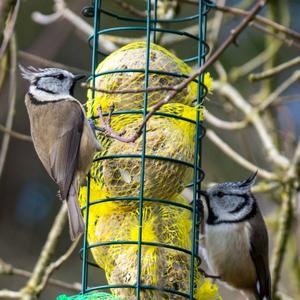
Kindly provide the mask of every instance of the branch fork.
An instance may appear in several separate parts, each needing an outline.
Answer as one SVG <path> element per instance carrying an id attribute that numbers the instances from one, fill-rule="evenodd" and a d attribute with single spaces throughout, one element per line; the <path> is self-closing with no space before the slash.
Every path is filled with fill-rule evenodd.
<path id="1" fill-rule="evenodd" d="M 109 106 L 109 111 L 107 120 L 105 120 L 103 114 L 101 105 L 97 107 L 98 114 L 102 127 L 95 126 L 95 129 L 105 136 L 108 137 L 118 140 L 122 142 L 127 142 L 125 143 L 133 142 L 131 137 L 129 138 L 123 137 L 126 132 L 125 128 L 120 132 L 119 133 L 114 131 L 111 126 L 111 122 L 112 116 L 113 113 L 115 108 L 113 103 Z"/>

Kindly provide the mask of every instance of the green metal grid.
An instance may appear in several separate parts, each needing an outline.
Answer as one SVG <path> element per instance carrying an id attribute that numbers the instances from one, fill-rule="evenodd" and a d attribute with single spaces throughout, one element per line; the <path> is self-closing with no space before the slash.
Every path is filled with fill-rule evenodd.
<path id="1" fill-rule="evenodd" d="M 146 127 L 144 127 L 142 137 L 142 154 L 104 156 L 96 160 L 127 158 L 137 157 L 141 159 L 142 169 L 140 179 L 140 193 L 138 197 L 112 197 L 103 199 L 99 199 L 90 204 L 90 178 L 88 175 L 87 186 L 87 197 L 86 206 L 81 209 L 86 211 L 86 229 L 84 237 L 83 246 L 81 250 L 82 264 L 82 294 L 87 294 L 93 291 L 100 291 L 109 289 L 124 288 L 131 288 L 136 290 L 136 299 L 139 300 L 141 290 L 159 290 L 164 292 L 181 296 L 186 299 L 193 299 L 195 285 L 194 280 L 195 264 L 200 265 L 201 260 L 198 254 L 198 231 L 200 222 L 203 216 L 203 207 L 201 203 L 201 183 L 204 178 L 204 173 L 201 168 L 202 164 L 202 139 L 205 134 L 205 129 L 199 117 L 199 111 L 196 118 L 195 156 L 194 164 L 166 157 L 147 155 L 145 153 L 146 139 Z M 147 16 L 145 19 L 141 18 L 133 18 L 116 14 L 102 8 L 102 5 L 105 0 L 94 0 L 92 6 L 85 9 L 85 14 L 93 18 L 94 34 L 89 38 L 88 42 L 92 50 L 92 71 L 89 79 L 92 83 L 92 87 L 95 88 L 95 81 L 97 77 L 112 73 L 133 72 L 145 73 L 145 77 L 144 88 L 148 87 L 149 74 L 153 73 L 178 77 L 186 77 L 186 75 L 153 70 L 149 70 L 149 64 L 150 42 L 156 43 L 156 33 L 160 32 L 178 35 L 183 35 L 187 37 L 196 44 L 197 50 L 197 55 L 183 59 L 186 62 L 197 62 L 198 67 L 202 66 L 205 61 L 205 57 L 209 51 L 209 48 L 205 41 L 206 37 L 207 15 L 209 9 L 214 5 L 208 0 L 198 0 L 198 10 L 196 15 L 167 20 L 163 20 L 157 19 L 157 0 L 147 0 Z M 139 229 L 137 241 L 115 241 L 98 243 L 89 245 L 87 241 L 87 235 L 89 223 L 89 208 L 93 205 L 111 201 L 128 201 L 126 200 L 139 201 Z M 192 212 L 192 249 L 190 250 L 171 245 L 160 243 L 142 241 L 143 209 L 143 204 L 148 201 L 162 203 L 185 209 Z M 190 289 L 189 294 L 173 289 L 169 289 L 148 285 L 141 284 L 141 250 L 143 245 L 168 248 L 182 252 L 190 255 L 191 260 L 190 283 Z M 164 160 L 186 165 L 194 170 L 194 175 L 193 182 L 188 186 L 193 188 L 193 203 L 191 207 L 180 203 L 173 202 L 167 199 L 162 199 L 148 198 L 144 197 L 145 158 Z M 138 260 L 137 281 L 136 285 L 117 284 L 113 285 L 91 286 L 88 285 L 89 280 L 89 266 L 98 267 L 95 263 L 89 260 L 89 253 L 91 248 L 118 244 L 138 244 Z M 99 55 L 106 55 L 98 49 L 98 40 L 100 35 L 120 31 L 125 31 L 129 32 L 142 31 L 146 33 L 146 56 L 145 69 L 133 69 L 115 70 L 96 74 L 96 70 L 99 60 Z M 122 22 L 131 22 L 142 23 L 142 26 L 118 26 L 111 28 L 106 28 L 102 29 L 101 22 L 102 14 Z M 183 31 L 177 30 L 171 28 L 172 24 L 191 21 L 198 21 L 198 35 L 194 35 Z M 196 104 L 201 105 L 208 91 L 206 86 L 203 84 L 204 74 L 201 74 L 196 81 L 198 84 L 198 90 Z M 147 114 L 147 106 L 148 94 L 144 92 L 144 109 L 131 111 L 117 111 L 112 114 Z M 172 114 L 157 112 L 156 114 L 171 118 L 181 119 L 187 122 L 194 122 L 192 121 Z M 157 23 L 163 23 L 168 24 L 169 28 L 156 28 Z M 94 89 L 92 92 L 92 99 L 95 95 Z M 154 18 L 150 18 L 153 11 Z"/>

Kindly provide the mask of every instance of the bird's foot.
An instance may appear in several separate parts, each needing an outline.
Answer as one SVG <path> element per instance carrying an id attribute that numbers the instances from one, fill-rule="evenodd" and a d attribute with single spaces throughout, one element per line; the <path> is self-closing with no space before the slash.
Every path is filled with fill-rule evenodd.
<path id="1" fill-rule="evenodd" d="M 220 280 L 221 278 L 221 276 L 217 275 L 213 275 L 206 273 L 207 272 L 202 269 L 200 269 L 200 270 L 206 278 L 209 278 L 215 280 Z"/>
<path id="2" fill-rule="evenodd" d="M 57 194 L 58 198 L 62 201 L 65 199 L 62 199 L 61 193 L 58 189 Z"/>

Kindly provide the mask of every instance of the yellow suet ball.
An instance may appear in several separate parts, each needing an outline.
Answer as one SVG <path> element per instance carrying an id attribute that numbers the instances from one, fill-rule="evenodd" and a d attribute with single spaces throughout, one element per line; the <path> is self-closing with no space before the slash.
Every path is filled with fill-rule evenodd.
<path id="1" fill-rule="evenodd" d="M 177 250 L 151 245 L 143 245 L 141 253 L 141 284 L 173 289 L 188 294 L 190 285 L 190 256 Z M 185 209 L 158 203 L 148 203 L 143 209 L 142 242 L 162 243 L 187 249 L 191 249 L 191 232 L 192 224 L 191 212 Z M 90 206 L 89 212 L 88 237 L 89 246 L 101 242 L 124 241 L 137 242 L 139 231 L 139 209 L 133 209 L 126 211 L 114 202 L 105 202 Z M 93 247 L 92 251 L 95 262 L 104 270 L 109 284 L 124 284 L 135 285 L 137 280 L 138 250 L 137 244 L 117 244 L 113 245 Z M 221 299 L 218 295 L 218 287 L 203 277 L 200 270 L 196 268 L 195 273 L 196 278 L 195 295 L 196 300 L 217 300 Z M 148 300 L 182 300 L 181 296 L 160 291 L 141 290 L 141 299 Z M 105 192 L 99 193 L 96 182 L 91 178 L 90 185 L 90 204 L 106 197 Z M 135 300 L 135 289 L 112 289 L 113 294 L 127 300 Z M 181 195 L 175 194 L 171 200 L 178 203 L 188 205 L 188 201 Z M 86 193 L 86 188 L 82 188 L 80 198 L 81 207 L 85 205 Z"/>
<path id="2" fill-rule="evenodd" d="M 197 109 L 180 103 L 171 103 L 163 106 L 159 112 L 171 114 L 175 116 L 185 118 L 189 120 L 177 119 L 160 115 L 155 115 L 148 121 L 146 129 L 146 142 L 145 153 L 149 157 L 145 159 L 144 174 L 144 197 L 150 197 L 163 199 L 167 199 L 176 193 L 180 193 L 192 180 L 193 172 L 195 128 L 195 124 Z M 104 150 L 96 155 L 96 159 L 100 159 L 91 168 L 91 177 L 99 183 L 99 189 L 107 188 L 107 191 L 115 196 L 139 196 L 141 172 L 142 166 L 140 157 L 131 157 L 111 158 L 120 155 L 129 155 L 131 154 L 141 156 L 142 152 L 142 137 L 138 138 L 134 143 L 125 143 L 115 140 L 99 136 L 102 145 L 104 145 Z M 111 126 L 115 131 L 126 130 L 125 136 L 131 136 L 137 129 L 142 121 L 142 115 L 134 114 L 124 114 L 120 115 L 113 115 L 112 119 Z M 170 159 L 183 161 L 185 164 L 170 160 Z M 103 159 L 103 156 L 108 156 L 110 159 Z"/>
<path id="3" fill-rule="evenodd" d="M 143 144 L 141 136 L 133 143 L 126 143 L 98 134 L 97 138 L 103 147 L 102 151 L 97 153 L 90 172 L 90 201 L 87 239 L 90 245 L 101 243 L 118 241 L 121 243 L 95 247 L 91 248 L 94 260 L 105 272 L 108 284 L 122 284 L 137 285 L 138 247 L 139 230 L 142 229 L 142 243 L 162 243 L 190 250 L 192 246 L 192 211 L 158 202 L 144 201 L 142 228 L 139 223 L 140 218 L 138 205 L 139 201 L 133 200 L 140 195 L 140 181 L 142 169 L 141 158 Z M 188 201 L 180 194 L 186 185 L 192 181 L 197 113 L 202 109 L 192 106 L 197 96 L 197 82 L 192 82 L 159 110 L 160 115 L 155 115 L 147 122 L 146 133 L 144 176 L 144 197 L 167 199 L 173 202 L 189 205 Z M 191 258 L 187 253 L 151 244 L 143 244 L 141 250 L 141 284 L 170 289 L 189 294 L 190 286 Z M 146 53 L 146 44 L 142 42 L 130 44 L 111 54 L 97 68 L 97 73 L 107 73 L 96 78 L 96 88 L 113 91 L 120 90 L 139 90 L 144 88 L 145 73 L 132 71 L 145 69 Z M 170 52 L 156 44 L 150 44 L 150 60 L 149 87 L 173 86 L 182 82 L 182 77 L 166 75 L 163 71 L 187 76 L 192 73 L 192 69 Z M 97 117 L 97 107 L 101 105 L 103 112 L 107 112 L 113 102 L 116 111 L 123 110 L 136 110 L 143 109 L 144 101 L 144 94 L 111 94 L 96 92 L 93 100 L 91 90 L 88 91 L 87 117 Z M 123 114 L 113 114 L 110 125 L 115 132 L 126 131 L 124 136 L 128 137 L 135 133 L 143 119 L 143 115 L 133 112 Z M 196 279 L 194 297 L 198 300 L 219 300 L 217 288 L 204 278 L 200 270 L 196 267 L 195 272 Z M 182 296 L 149 289 L 141 289 L 141 299 L 165 300 L 181 300 Z M 122 289 L 112 289 L 112 293 L 126 300 L 135 300 L 135 289 L 126 288 Z M 169 91 L 159 91 L 148 94 L 148 110 L 167 95 Z M 82 186 L 79 199 L 81 207 L 86 206 L 87 188 Z M 205 83 L 210 92 L 211 86 L 211 76 L 205 73 Z M 125 197 L 129 200 L 108 201 L 110 198 Z M 130 72 L 120 73 L 119 69 L 126 69 Z M 95 125 L 102 126 L 96 118 Z M 186 163 L 181 164 L 173 160 L 179 160 Z M 126 244 L 119 241 L 128 241 L 133 243 Z M 126 155 L 136 155 L 127 159 Z M 171 117 L 165 114 L 171 114 L 178 118 Z M 151 71 L 160 71 L 159 75 Z"/>
<path id="4" fill-rule="evenodd" d="M 96 74 L 105 73 L 105 75 L 97 76 L 95 86 L 98 89 L 113 91 L 124 90 L 144 90 L 145 74 L 144 72 L 146 59 L 146 42 L 134 42 L 119 49 L 111 54 L 99 64 L 96 70 Z M 152 43 L 150 44 L 149 67 L 150 73 L 148 79 L 148 87 L 160 87 L 165 86 L 172 87 L 182 82 L 184 75 L 189 76 L 193 72 L 191 68 L 173 54 L 161 46 Z M 97 115 L 97 108 L 100 104 L 104 112 L 108 111 L 110 104 L 114 103 L 116 110 L 135 109 L 141 109 L 144 105 L 144 93 L 116 94 L 109 94 L 100 92 L 96 92 L 94 102 L 92 100 L 92 91 L 90 89 L 87 96 L 89 100 L 87 104 L 88 110 L 88 116 Z M 192 82 L 172 99 L 171 102 L 176 102 L 188 105 L 192 105 L 197 98 L 197 82 Z M 163 90 L 149 93 L 147 101 L 149 107 L 163 99 L 170 91 Z M 206 72 L 204 82 L 210 92 L 212 83 L 210 75 Z M 134 70 L 136 71 L 118 72 L 118 70 Z M 174 73 L 175 75 L 167 75 L 163 72 Z M 159 74 L 153 72 L 157 70 Z M 176 76 L 178 74 L 183 76 Z"/>

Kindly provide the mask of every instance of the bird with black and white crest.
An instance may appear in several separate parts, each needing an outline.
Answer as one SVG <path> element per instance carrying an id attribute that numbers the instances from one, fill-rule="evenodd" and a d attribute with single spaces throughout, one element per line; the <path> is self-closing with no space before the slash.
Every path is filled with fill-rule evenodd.
<path id="1" fill-rule="evenodd" d="M 242 290 L 249 300 L 271 300 L 271 280 L 269 268 L 268 247 L 268 234 L 264 220 L 255 197 L 251 192 L 251 187 L 255 181 L 257 172 L 245 180 L 236 182 L 226 182 L 214 185 L 206 191 L 201 192 L 205 199 L 207 211 L 207 217 L 205 227 L 205 256 L 210 269 L 223 281 L 230 286 Z"/>
<path id="2" fill-rule="evenodd" d="M 54 68 L 37 69 L 33 67 L 24 68 L 20 66 L 23 78 L 28 80 L 30 84 L 29 90 L 25 97 L 25 102 L 30 121 L 31 133 L 35 149 L 42 163 L 50 176 L 58 185 L 61 198 L 67 202 L 70 232 L 70 236 L 72 240 L 76 239 L 84 230 L 84 224 L 78 202 L 78 192 L 80 184 L 89 170 L 94 155 L 96 151 L 101 149 L 80 102 L 73 97 L 73 90 L 76 82 L 85 76 L 79 75 L 75 75 L 65 70 Z"/>

